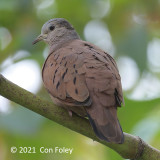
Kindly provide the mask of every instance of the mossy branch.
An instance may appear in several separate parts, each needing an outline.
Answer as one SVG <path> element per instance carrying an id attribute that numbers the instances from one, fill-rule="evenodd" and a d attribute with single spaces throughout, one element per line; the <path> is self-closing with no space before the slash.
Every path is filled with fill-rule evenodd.
<path id="1" fill-rule="evenodd" d="M 125 139 L 123 144 L 115 144 L 107 143 L 98 139 L 95 135 L 87 119 L 78 116 L 74 114 L 71 118 L 68 113 L 65 109 L 56 106 L 51 102 L 47 101 L 42 98 L 35 95 L 25 90 L 11 82 L 5 78 L 0 74 L 0 95 L 25 107 L 37 113 L 66 127 L 72 130 L 88 137 L 96 141 L 109 147 L 114 150 L 118 153 L 124 158 L 128 159 L 141 160 L 160 160 L 160 151 L 154 148 L 146 143 L 141 139 L 132 135 L 125 133 L 124 134 Z"/>

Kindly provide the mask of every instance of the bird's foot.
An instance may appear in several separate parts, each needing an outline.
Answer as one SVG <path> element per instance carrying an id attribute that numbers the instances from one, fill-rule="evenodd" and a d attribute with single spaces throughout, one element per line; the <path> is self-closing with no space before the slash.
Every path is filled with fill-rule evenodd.
<path id="1" fill-rule="evenodd" d="M 72 117 L 72 111 L 70 110 L 68 110 L 69 116 Z"/>

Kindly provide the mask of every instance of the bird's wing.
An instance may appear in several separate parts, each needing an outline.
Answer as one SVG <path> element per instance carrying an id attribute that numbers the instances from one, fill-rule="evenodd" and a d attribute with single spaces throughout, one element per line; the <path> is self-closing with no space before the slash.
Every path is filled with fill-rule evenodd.
<path id="1" fill-rule="evenodd" d="M 78 106 L 88 106 L 91 104 L 91 100 L 89 95 L 89 91 L 86 85 L 85 76 L 85 72 L 84 57 L 71 46 L 70 45 L 65 47 L 64 47 L 57 50 L 49 55 L 43 67 L 42 73 L 42 77 L 44 82 L 45 87 L 52 96 L 58 99 L 63 103 L 67 105 Z"/>
<path id="2" fill-rule="evenodd" d="M 86 110 L 91 124 L 96 134 L 99 138 L 110 142 L 119 143 L 123 143 L 124 138 L 123 137 L 123 133 L 117 117 L 117 107 L 120 106 L 123 101 L 123 97 L 121 84 L 121 80 L 117 66 L 113 58 L 109 55 L 97 47 L 87 42 L 80 41 L 76 41 L 78 42 L 75 42 L 75 49 L 76 47 L 76 43 L 78 43 L 80 47 L 78 48 L 84 48 L 80 51 L 84 51 L 83 55 L 85 58 L 84 62 L 85 66 L 85 79 L 87 86 L 89 90 L 90 96 L 92 99 L 92 103 L 91 107 L 86 107 Z"/>

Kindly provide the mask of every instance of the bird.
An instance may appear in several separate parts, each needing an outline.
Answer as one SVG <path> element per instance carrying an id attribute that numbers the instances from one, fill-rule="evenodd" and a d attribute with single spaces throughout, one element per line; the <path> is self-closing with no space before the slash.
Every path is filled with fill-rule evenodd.
<path id="1" fill-rule="evenodd" d="M 97 46 L 89 42 L 82 40 L 74 28 L 66 19 L 62 18 L 56 18 L 48 20 L 42 27 L 41 34 L 33 41 L 33 45 L 42 40 L 49 45 L 49 52 L 48 56 L 45 61 L 42 70 L 42 77 L 44 85 L 54 103 L 55 104 L 66 109 L 72 117 L 73 112 L 79 115 L 88 119 L 91 125 L 93 130 L 98 138 L 103 141 L 120 144 L 124 143 L 124 134 L 123 132 L 117 116 L 117 107 L 121 107 L 124 102 L 122 90 L 121 79 L 116 62 L 109 54 L 101 49 Z"/>

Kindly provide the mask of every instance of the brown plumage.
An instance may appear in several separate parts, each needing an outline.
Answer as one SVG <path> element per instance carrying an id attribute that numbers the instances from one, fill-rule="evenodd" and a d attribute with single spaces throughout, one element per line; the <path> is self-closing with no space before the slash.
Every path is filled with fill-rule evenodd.
<path id="1" fill-rule="evenodd" d="M 90 122 L 92 126 L 94 131 L 99 138 L 106 141 L 114 143 L 123 143 L 124 139 L 123 134 L 121 127 L 117 118 L 117 107 L 120 106 L 123 101 L 123 97 L 121 83 L 121 79 L 118 71 L 117 66 L 113 58 L 102 50 L 96 46 L 88 42 L 82 41 L 74 29 L 66 20 L 59 18 L 46 22 L 42 28 L 42 34 L 32 43 L 36 43 L 42 39 L 46 41 L 50 46 L 50 51 L 48 56 L 44 64 L 42 71 L 42 76 L 45 88 L 47 89 L 52 98 L 54 103 L 78 114 L 82 116 L 88 116 Z"/>

